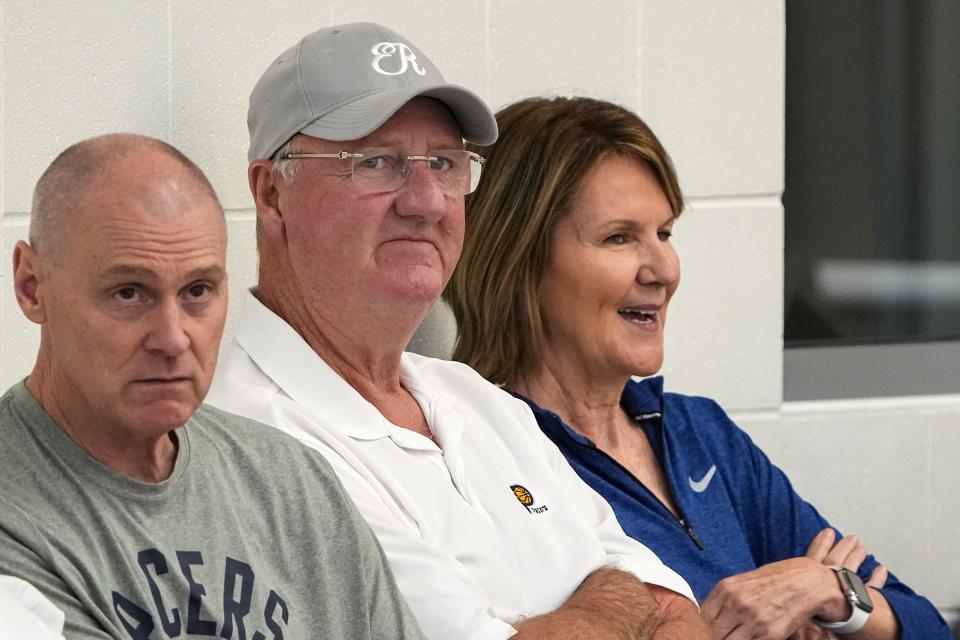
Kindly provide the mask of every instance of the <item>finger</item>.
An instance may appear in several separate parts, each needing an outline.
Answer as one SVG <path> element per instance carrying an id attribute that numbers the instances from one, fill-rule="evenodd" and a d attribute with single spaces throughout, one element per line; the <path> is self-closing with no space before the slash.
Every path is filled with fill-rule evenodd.
<path id="1" fill-rule="evenodd" d="M 738 633 L 742 634 L 743 628 L 738 626 L 737 621 L 732 619 L 728 616 L 720 616 L 722 617 L 710 621 L 713 632 L 713 637 L 719 639 L 732 640 L 738 637 Z M 737 631 L 739 627 L 740 631 Z"/>
<path id="2" fill-rule="evenodd" d="M 722 606 L 721 599 L 717 594 L 716 589 L 714 589 L 708 594 L 707 598 L 700 603 L 700 613 L 705 619 L 712 622 L 716 620 Z"/>
<path id="3" fill-rule="evenodd" d="M 843 561 L 841 565 L 842 566 L 855 572 L 860 566 L 865 559 L 867 555 L 866 549 L 861 545 L 858 544 L 848 555 Z"/>
<path id="4" fill-rule="evenodd" d="M 880 590 L 886 583 L 888 575 L 888 570 L 884 565 L 878 564 L 874 569 L 865 584 L 869 587 L 873 587 Z"/>
<path id="5" fill-rule="evenodd" d="M 822 562 L 834 545 L 835 537 L 835 533 L 833 529 L 829 528 L 825 528 L 817 533 L 809 545 L 805 553 L 806 557 L 811 558 L 818 562 Z"/>
<path id="6" fill-rule="evenodd" d="M 732 615 L 729 607 L 725 616 L 723 610 L 725 602 L 723 594 L 715 587 L 701 605 L 701 614 L 706 621 L 710 624 L 714 632 L 714 637 L 720 639 L 725 639 L 730 637 L 730 635 L 739 624 L 738 620 Z"/>
<path id="7" fill-rule="evenodd" d="M 753 640 L 754 636 L 753 630 L 749 627 L 745 625 L 740 625 L 733 629 L 725 635 L 721 635 L 715 636 L 724 640 Z"/>
<path id="8" fill-rule="evenodd" d="M 867 549 L 861 544 L 857 544 L 856 546 L 852 547 L 845 558 L 837 558 L 837 567 L 843 567 L 855 571 L 860 568 L 860 564 L 867 558 Z"/>
<path id="9" fill-rule="evenodd" d="M 736 592 L 735 586 L 736 576 L 732 576 L 722 580 L 715 585 L 704 600 L 700 603 L 700 611 L 702 616 L 709 621 L 716 621 L 720 619 L 722 610 L 727 602 L 728 594 Z M 728 632 L 732 627 L 737 625 L 732 625 L 724 631 Z"/>
<path id="10" fill-rule="evenodd" d="M 859 538 L 855 535 L 849 535 L 840 539 L 826 555 L 821 564 L 833 566 L 840 566 L 853 549 L 859 544 Z"/>

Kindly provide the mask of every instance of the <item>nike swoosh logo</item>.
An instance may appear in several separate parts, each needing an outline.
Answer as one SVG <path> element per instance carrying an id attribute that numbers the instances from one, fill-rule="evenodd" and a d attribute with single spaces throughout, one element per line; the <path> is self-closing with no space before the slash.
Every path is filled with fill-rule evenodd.
<path id="1" fill-rule="evenodd" d="M 688 477 L 690 488 L 697 493 L 701 493 L 706 490 L 716 472 L 716 465 L 713 465 L 703 477 L 698 481 L 694 481 L 692 477 Z"/>

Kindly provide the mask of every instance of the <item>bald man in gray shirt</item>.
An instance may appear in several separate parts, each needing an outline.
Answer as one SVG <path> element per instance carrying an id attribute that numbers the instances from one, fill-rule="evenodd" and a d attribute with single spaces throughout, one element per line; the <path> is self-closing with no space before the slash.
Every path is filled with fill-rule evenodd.
<path id="1" fill-rule="evenodd" d="M 29 242 L 18 242 L 14 252 L 15 293 L 23 314 L 41 327 L 40 345 L 34 370 L 0 399 L 0 572 L 28 580 L 65 613 L 65 638 L 147 639 L 208 637 L 262 640 L 330 638 L 422 638 L 395 585 L 377 541 L 320 455 L 271 428 L 200 404 L 210 384 L 226 313 L 225 228 L 222 209 L 208 181 L 195 165 L 166 143 L 136 135 L 110 135 L 81 142 L 62 153 L 42 176 L 35 191 Z"/>

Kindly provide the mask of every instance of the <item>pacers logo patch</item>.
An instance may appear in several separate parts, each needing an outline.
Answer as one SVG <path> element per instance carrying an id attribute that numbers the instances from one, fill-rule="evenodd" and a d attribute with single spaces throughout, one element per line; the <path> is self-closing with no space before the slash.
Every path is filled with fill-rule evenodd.
<path id="1" fill-rule="evenodd" d="M 534 506 L 535 501 L 531 492 L 522 485 L 517 484 L 510 487 L 518 501 L 531 513 L 541 513 L 547 511 L 548 507 L 546 505 Z"/>

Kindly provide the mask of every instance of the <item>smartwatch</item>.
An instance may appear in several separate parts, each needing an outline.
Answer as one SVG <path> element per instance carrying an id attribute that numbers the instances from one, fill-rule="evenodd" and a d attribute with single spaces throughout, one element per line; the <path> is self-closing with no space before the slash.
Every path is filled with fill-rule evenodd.
<path id="1" fill-rule="evenodd" d="M 830 622 L 814 617 L 813 622 L 823 628 L 840 635 L 851 634 L 861 629 L 866 623 L 873 608 L 869 593 L 859 576 L 854 572 L 842 567 L 830 567 L 836 574 L 845 598 L 850 605 L 852 610 L 851 616 L 846 621 Z"/>

